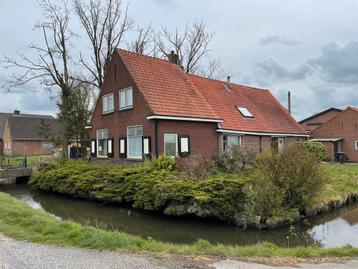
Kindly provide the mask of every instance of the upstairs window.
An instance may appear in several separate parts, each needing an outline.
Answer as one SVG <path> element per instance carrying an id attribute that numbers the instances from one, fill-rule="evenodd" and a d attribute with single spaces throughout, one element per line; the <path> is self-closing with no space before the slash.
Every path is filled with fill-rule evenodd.
<path id="1" fill-rule="evenodd" d="M 248 118 L 254 118 L 253 114 L 245 107 L 237 106 L 237 108 L 242 115 L 243 117 Z"/>
<path id="2" fill-rule="evenodd" d="M 102 98 L 103 110 L 103 114 L 109 113 L 114 111 L 114 98 L 113 93 L 105 95 Z"/>
<path id="3" fill-rule="evenodd" d="M 119 105 L 119 109 L 121 110 L 128 109 L 133 107 L 133 88 L 131 87 L 129 87 L 119 91 L 119 101 L 120 99 Z"/>

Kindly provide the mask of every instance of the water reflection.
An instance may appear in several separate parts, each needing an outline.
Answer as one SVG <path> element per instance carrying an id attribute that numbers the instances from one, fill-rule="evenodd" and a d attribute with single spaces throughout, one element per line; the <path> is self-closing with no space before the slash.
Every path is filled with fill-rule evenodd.
<path id="1" fill-rule="evenodd" d="M 345 207 L 340 210 L 325 214 L 310 220 L 309 224 L 302 222 L 294 225 L 294 236 L 291 235 L 289 241 L 286 236 L 290 235 L 289 227 L 283 227 L 273 230 L 247 230 L 243 231 L 231 225 L 191 218 L 176 218 L 134 210 L 124 206 L 102 205 L 94 202 L 74 199 L 64 196 L 30 190 L 26 184 L 2 186 L 0 190 L 15 196 L 35 208 L 40 208 L 60 218 L 70 220 L 105 229 L 116 230 L 169 242 L 182 243 L 190 243 L 202 238 L 214 243 L 233 244 L 254 244 L 266 241 L 274 243 L 281 246 L 312 245 L 327 247 L 343 246 L 349 244 L 358 248 L 358 203 Z"/>

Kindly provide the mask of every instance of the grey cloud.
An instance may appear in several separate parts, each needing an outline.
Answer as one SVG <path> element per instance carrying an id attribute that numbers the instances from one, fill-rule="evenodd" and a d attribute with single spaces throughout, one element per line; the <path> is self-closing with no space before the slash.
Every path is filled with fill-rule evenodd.
<path id="1" fill-rule="evenodd" d="M 259 40 L 259 45 L 266 46 L 272 45 L 277 46 L 277 45 L 290 46 L 294 46 L 299 44 L 299 41 L 298 41 L 294 39 L 287 38 L 279 35 L 269 35 L 264 37 Z"/>
<path id="2" fill-rule="evenodd" d="M 309 59 L 307 63 L 320 70 L 324 76 L 324 78 L 330 82 L 347 83 L 358 83 L 358 40 L 352 40 L 345 44 L 341 44 L 335 41 L 332 41 L 322 47 L 320 55 L 314 58 Z"/>
<path id="3" fill-rule="evenodd" d="M 305 64 L 299 66 L 293 69 L 290 69 L 277 61 L 275 59 L 269 58 L 257 64 L 257 67 L 260 72 L 265 76 L 266 76 L 271 79 L 286 80 L 298 80 L 306 78 L 306 77 L 312 73 L 312 69 L 309 65 Z"/>

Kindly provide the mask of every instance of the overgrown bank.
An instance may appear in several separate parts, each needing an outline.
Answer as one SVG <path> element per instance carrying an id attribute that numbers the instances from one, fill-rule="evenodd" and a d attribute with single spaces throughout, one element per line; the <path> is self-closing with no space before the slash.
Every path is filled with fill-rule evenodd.
<path id="1" fill-rule="evenodd" d="M 310 215 L 328 209 L 332 206 L 332 201 L 341 200 L 341 204 L 357 196 L 358 190 L 358 167 L 353 167 L 334 165 L 322 165 L 309 153 L 301 148 L 294 147 L 281 154 L 269 153 L 257 157 L 255 161 L 255 169 L 233 171 L 224 173 L 217 173 L 219 167 L 215 167 L 216 174 L 208 173 L 207 163 L 196 159 L 189 164 L 178 164 L 169 158 L 162 158 L 154 162 L 149 162 L 131 167 L 117 166 L 106 166 L 83 162 L 69 162 L 54 164 L 47 167 L 34 176 L 30 182 L 34 187 L 47 191 L 68 194 L 75 197 L 102 201 L 112 203 L 128 203 L 137 208 L 162 212 L 168 215 L 195 215 L 199 217 L 213 218 L 243 226 L 261 227 L 273 227 L 277 225 L 294 221 L 306 215 Z M 221 160 L 220 164 L 236 168 L 241 166 L 229 160 Z M 186 169 L 178 169 L 179 165 Z"/>
<path id="2" fill-rule="evenodd" d="M 120 232 L 114 232 L 97 229 L 93 227 L 87 227 L 68 221 L 61 221 L 41 210 L 36 210 L 31 208 L 19 200 L 4 193 L 0 193 L 0 232 L 16 239 L 62 246 L 66 246 L 81 247 L 95 249 L 111 249 L 109 250 L 121 249 L 131 251 L 144 251 L 170 253 L 176 254 L 233 256 L 240 257 L 248 256 L 265 257 L 325 257 L 329 256 L 340 257 L 358 257 L 358 248 L 348 247 L 325 249 L 314 247 L 305 247 L 281 248 L 269 243 L 264 243 L 257 245 L 249 246 L 227 245 L 214 245 L 204 240 L 200 240 L 193 244 L 172 244 L 156 241 L 152 239 L 146 239 Z"/>

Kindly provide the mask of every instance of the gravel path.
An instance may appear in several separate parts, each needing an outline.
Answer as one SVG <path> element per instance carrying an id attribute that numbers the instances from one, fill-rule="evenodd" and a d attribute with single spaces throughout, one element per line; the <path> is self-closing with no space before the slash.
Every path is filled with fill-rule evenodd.
<path id="1" fill-rule="evenodd" d="M 339 264 L 318 264 L 314 265 L 304 264 L 298 264 L 293 267 L 274 267 L 266 265 L 254 263 L 248 263 L 229 259 L 225 260 L 215 261 L 212 259 L 200 259 L 176 256 L 174 257 L 164 257 L 160 258 L 147 254 L 129 254 L 116 251 L 101 251 L 72 248 L 64 248 L 12 240 L 0 234 L 0 269 L 65 269 L 69 268 L 80 269 L 110 269 L 114 268 L 133 269 L 146 269 L 187 268 L 205 268 L 228 269 L 291 269 L 295 268 L 322 269 L 354 269 L 358 268 L 358 261 L 354 260 Z"/>

